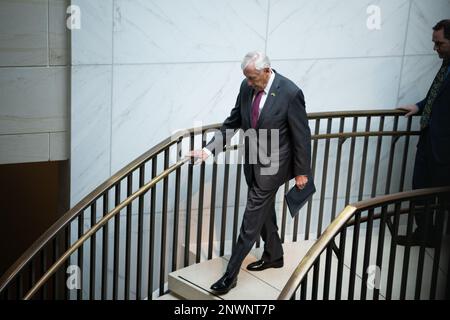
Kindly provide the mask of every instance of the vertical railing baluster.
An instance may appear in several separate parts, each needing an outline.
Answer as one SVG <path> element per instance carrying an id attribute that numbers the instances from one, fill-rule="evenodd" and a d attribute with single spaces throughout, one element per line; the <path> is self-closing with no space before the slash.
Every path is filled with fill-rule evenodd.
<path id="1" fill-rule="evenodd" d="M 345 141 L 346 140 L 342 138 L 338 138 L 337 141 L 336 161 L 335 174 L 334 184 L 333 191 L 333 196 L 330 222 L 334 220 L 336 216 L 336 207 L 337 205 L 338 191 L 340 174 L 341 162 L 342 146 Z M 339 134 L 342 134 L 344 129 L 345 118 L 341 116 L 339 130 Z"/>
<path id="2" fill-rule="evenodd" d="M 180 201 L 181 167 L 177 167 L 175 174 L 175 187 L 174 210 L 174 214 L 173 237 L 173 243 L 172 266 L 172 271 L 177 270 L 178 254 L 178 233 L 179 223 L 180 205 Z M 182 148 L 181 143 L 181 139 L 178 139 L 176 146 L 177 152 L 177 162 L 180 161 L 181 157 Z"/>
<path id="3" fill-rule="evenodd" d="M 387 217 L 387 206 L 382 206 L 380 219 L 379 230 L 379 235 L 377 249 L 376 261 L 376 265 L 381 271 L 383 261 L 384 245 L 384 241 L 386 225 Z M 376 286 L 375 286 L 373 295 L 373 299 L 375 300 L 379 300 L 379 294 L 380 288 Z"/>
<path id="4" fill-rule="evenodd" d="M 326 190 L 328 167 L 328 161 L 330 144 L 330 140 L 328 137 L 325 142 L 325 150 L 323 166 L 322 172 L 321 195 L 321 199 L 325 199 L 325 194 Z M 318 219 L 317 232 L 316 236 L 317 238 L 321 235 L 322 231 L 322 227 L 325 201 L 320 201 L 319 210 L 319 215 Z M 332 122 L 332 118 L 329 118 L 327 122 L 327 129 L 326 133 L 329 134 L 331 133 Z"/>
<path id="5" fill-rule="evenodd" d="M 281 235 L 281 242 L 284 243 L 285 239 L 286 226 L 287 216 L 287 205 L 283 195 L 283 199 L 282 214 Z M 284 185 L 284 193 L 282 194 L 285 195 L 289 190 L 289 182 L 286 182 Z M 296 233 L 296 230 L 293 231 Z"/>
<path id="6" fill-rule="evenodd" d="M 160 296 L 164 294 L 165 273 L 166 265 L 166 258 L 167 226 L 168 204 L 168 188 L 169 178 L 168 176 L 163 179 L 163 196 L 162 211 L 161 234 L 160 267 L 160 273 L 159 294 Z M 167 147 L 164 151 L 164 170 L 167 170 L 169 166 L 169 148 Z"/>
<path id="7" fill-rule="evenodd" d="M 400 299 L 405 301 L 406 295 L 407 283 L 409 267 L 410 250 L 410 246 L 407 245 L 405 248 L 404 255 L 402 273 L 401 284 Z M 417 209 L 415 204 L 412 200 L 410 202 L 407 225 L 407 233 L 408 241 L 411 240 L 412 236 L 413 222 L 415 213 Z"/>
<path id="8" fill-rule="evenodd" d="M 313 272 L 312 289 L 311 300 L 317 300 L 318 298 L 319 277 L 319 273 L 320 261 L 322 257 L 319 255 L 316 262 L 314 264 L 313 268 Z"/>
<path id="9" fill-rule="evenodd" d="M 113 278 L 113 295 L 112 300 L 118 300 L 119 298 L 118 293 L 119 295 L 118 288 L 119 274 L 120 252 L 120 220 L 121 212 L 119 212 L 115 215 L 114 222 L 114 255 Z M 115 208 L 120 204 L 120 194 L 121 184 L 119 180 L 115 187 Z"/>
<path id="10" fill-rule="evenodd" d="M 71 233 L 71 222 L 69 222 L 66 227 L 65 230 L 64 245 L 66 251 L 71 245 L 71 239 L 70 241 Z M 67 285 L 63 285 L 64 291 L 64 296 L 66 300 L 71 300 L 71 294 L 69 289 Z M 65 264 L 65 270 L 63 278 L 65 283 L 66 276 L 65 278 L 66 273 L 65 273 L 71 263 L 70 260 L 72 259 L 68 258 Z M 33 278 L 32 282 L 34 285 L 35 277 L 35 272 L 33 272 Z M 33 270 L 37 270 L 36 269 L 33 263 Z"/>
<path id="11" fill-rule="evenodd" d="M 84 245 L 83 243 L 78 250 L 78 266 L 81 270 L 80 283 L 80 289 L 77 289 L 77 300 L 82 300 L 83 298 L 83 285 L 84 281 L 83 277 L 84 273 Z M 79 214 L 78 219 L 78 230 L 77 239 L 81 239 L 80 238 L 84 233 L 84 226 L 85 212 L 83 211 Z"/>
<path id="12" fill-rule="evenodd" d="M 126 227 L 125 260 L 125 267 L 124 300 L 130 300 L 130 285 L 131 283 L 130 279 L 131 267 L 131 244 L 132 222 L 132 202 L 126 207 Z M 132 172 L 127 175 L 127 197 L 130 197 L 132 194 L 133 176 Z"/>
<path id="13" fill-rule="evenodd" d="M 390 193 L 391 183 L 391 179 L 393 167 L 394 158 L 395 154 L 396 141 L 398 141 L 398 137 L 396 136 L 392 136 L 390 146 L 389 157 L 387 173 L 386 178 L 385 194 L 389 194 Z M 398 123 L 399 117 L 395 115 L 394 119 L 393 128 L 393 132 L 397 132 L 398 130 Z"/>
<path id="14" fill-rule="evenodd" d="M 215 159 L 213 160 L 212 171 L 211 193 L 210 218 L 209 234 L 208 249 L 208 259 L 212 259 L 213 248 L 214 244 L 214 240 L 215 218 L 215 214 L 216 196 L 217 174 L 217 163 Z"/>
<path id="15" fill-rule="evenodd" d="M 109 222 L 103 226 L 102 231 L 102 275 L 101 273 L 102 279 L 102 300 L 106 300 L 108 296 L 108 272 L 109 274 L 108 265 L 108 259 L 109 255 L 108 252 L 109 248 L 108 239 L 109 227 Z M 106 190 L 103 196 L 103 217 L 108 213 L 109 201 L 109 190 Z"/>
<path id="16" fill-rule="evenodd" d="M 325 272 L 324 281 L 324 287 L 322 300 L 329 300 L 330 282 L 331 269 L 332 257 L 333 251 L 330 243 L 326 248 L 326 258 L 325 269 L 324 274 Z M 333 238 L 332 243 L 334 240 Z"/>
<path id="17" fill-rule="evenodd" d="M 372 238 L 373 224 L 374 212 L 374 208 L 368 210 L 368 213 L 366 227 L 366 232 L 364 252 L 363 262 L 362 277 L 361 289 L 360 300 L 366 300 L 367 290 L 367 284 L 368 274 L 367 270 L 370 262 L 371 246 Z"/>
<path id="18" fill-rule="evenodd" d="M 353 168 L 354 157 L 355 149 L 356 137 L 352 136 L 351 140 L 349 156 L 349 160 L 347 174 L 347 183 L 346 187 L 345 204 L 346 205 L 350 203 L 351 193 L 352 180 Z M 354 116 L 353 121 L 352 133 L 357 133 L 358 118 Z"/>
<path id="19" fill-rule="evenodd" d="M 143 247 L 144 222 L 144 195 L 140 195 L 138 202 L 138 223 L 137 230 L 138 228 L 137 241 L 137 247 L 136 249 L 137 257 L 136 268 L 137 266 L 136 275 L 136 300 L 142 299 L 142 281 L 143 253 L 144 252 Z M 145 164 L 142 164 L 139 168 L 139 189 L 143 186 L 145 182 Z"/>
<path id="20" fill-rule="evenodd" d="M 433 260 L 433 267 L 429 299 L 434 301 L 436 298 L 437 288 L 437 284 L 440 268 L 441 249 L 442 235 L 444 230 L 445 216 L 444 217 L 446 210 L 447 204 L 445 197 L 450 195 L 444 195 L 442 196 L 438 196 L 437 201 L 436 216 L 436 224 L 437 230 L 436 230 L 439 240 L 435 249 L 435 252 Z"/>
<path id="21" fill-rule="evenodd" d="M 393 227 L 390 250 L 389 258 L 388 275 L 387 285 L 386 292 L 386 297 L 385 295 L 386 300 L 392 300 L 392 294 L 394 278 L 394 274 L 396 254 L 397 245 L 396 240 L 397 238 L 400 219 L 401 202 L 396 202 L 394 209 L 394 220 Z"/>
<path id="22" fill-rule="evenodd" d="M 203 223 L 203 208 L 204 194 L 205 172 L 205 162 L 203 161 L 200 165 L 199 189 L 199 193 L 198 212 L 197 226 L 196 259 L 196 263 L 199 263 L 201 258 L 201 250 Z M 202 132 L 202 148 L 204 148 L 206 144 L 205 139 L 203 139 L 204 132 Z"/>
<path id="23" fill-rule="evenodd" d="M 221 228 L 220 247 L 220 256 L 224 255 L 225 248 L 226 234 L 226 223 L 227 219 L 226 218 L 227 213 L 228 195 L 229 173 L 229 165 L 230 155 L 229 151 L 225 151 L 225 155 L 224 176 L 224 186 L 222 206 Z M 235 244 L 232 240 L 232 247 L 233 249 Z"/>
<path id="24" fill-rule="evenodd" d="M 307 214 L 305 225 L 305 235 L 304 239 L 307 240 L 309 239 L 309 235 L 311 227 L 312 202 L 312 200 L 308 201 Z M 318 139 L 316 138 L 312 140 L 314 140 L 312 154 L 312 162 L 311 167 L 313 178 L 315 175 L 316 163 L 317 157 L 318 143 Z M 314 135 L 318 135 L 320 131 L 320 118 L 318 118 L 315 122 L 315 126 Z M 297 242 L 297 236 L 296 232 L 294 232 L 293 237 L 293 242 Z M 298 215 L 297 214 L 296 219 L 295 223 L 297 223 L 298 217 Z"/>
<path id="25" fill-rule="evenodd" d="M 296 214 L 298 215 L 295 215 L 293 223 L 293 242 L 296 242 L 298 237 L 299 221 L 300 217 L 299 219 L 300 214 Z M 307 220 L 310 224 L 311 217 L 312 216 L 307 216 Z M 308 236 L 304 236 L 309 238 L 309 234 L 308 232 Z M 309 229 L 309 225 L 307 228 L 306 226 L 304 227 Z M 309 230 L 307 231 L 309 232 Z M 308 204 L 309 206 L 309 203 Z"/>
<path id="26" fill-rule="evenodd" d="M 309 274 L 305 275 L 304 279 L 301 284 L 300 295 L 300 300 L 306 300 L 307 298 L 307 287 L 308 279 L 308 275 Z"/>
<path id="27" fill-rule="evenodd" d="M 150 216 L 149 239 L 149 257 L 148 262 L 149 260 L 148 284 L 148 299 L 151 300 L 153 299 L 153 281 L 154 263 L 155 231 L 155 226 L 156 212 L 155 208 L 156 202 L 156 185 L 151 188 L 150 212 Z M 152 160 L 152 179 L 156 178 L 157 172 L 157 155 L 155 155 Z"/>
<path id="28" fill-rule="evenodd" d="M 346 242 L 347 226 L 345 225 L 342 229 L 340 233 L 339 245 L 338 260 L 337 272 L 336 283 L 336 287 L 335 300 L 339 300 L 341 299 L 342 291 L 342 286 L 343 274 L 344 266 L 345 252 Z"/>
<path id="29" fill-rule="evenodd" d="M 16 289 L 17 287 L 16 294 L 16 300 L 20 300 L 22 299 L 24 295 L 23 284 L 23 278 L 22 274 L 19 274 L 16 278 Z"/>
<path id="30" fill-rule="evenodd" d="M 31 289 L 31 288 L 34 284 L 36 280 L 36 260 L 37 259 L 33 258 L 32 259 L 29 263 L 29 273 L 28 282 L 27 291 Z M 67 286 L 63 286 L 66 288 L 67 288 Z M 67 298 L 67 295 L 66 296 Z"/>
<path id="31" fill-rule="evenodd" d="M 192 194 L 193 172 L 193 163 L 188 163 L 188 179 L 187 188 L 186 211 L 186 226 L 185 237 L 184 260 L 184 266 L 187 267 L 190 263 L 189 259 L 190 249 L 190 237 L 192 206 Z M 189 150 L 194 150 L 194 136 L 192 133 L 190 136 L 190 141 Z"/>
<path id="32" fill-rule="evenodd" d="M 421 243 L 419 251 L 419 256 L 418 260 L 416 280 L 415 287 L 415 299 L 418 300 L 420 299 L 422 284 L 423 273 L 425 258 L 425 251 L 426 243 Z M 424 239 L 427 239 L 428 236 L 434 237 L 436 235 L 430 235 L 428 232 L 429 226 L 433 224 L 432 220 L 430 208 L 430 199 L 426 199 L 425 206 L 425 210 L 421 213 L 425 215 Z"/>
<path id="33" fill-rule="evenodd" d="M 358 196 L 358 201 L 360 201 L 363 199 L 364 191 L 365 174 L 367 162 L 367 154 L 369 138 L 367 135 L 365 138 L 364 136 L 363 152 L 361 166 L 360 178 L 360 182 Z M 366 123 L 365 132 L 369 132 L 370 130 L 371 118 L 369 115 L 366 119 Z"/>
<path id="34" fill-rule="evenodd" d="M 360 225 L 361 213 L 358 209 L 354 216 L 355 224 L 354 222 L 353 233 L 352 248 L 350 268 L 349 291 L 348 296 L 348 300 L 354 300 L 355 290 L 355 283 L 357 271 L 357 265 L 358 247 L 359 241 Z"/>
<path id="35" fill-rule="evenodd" d="M 445 290 L 445 294 L 444 299 L 446 300 L 450 300 L 450 277 L 448 276 L 447 275 Z M 449 275 L 450 273 L 450 256 L 448 256 L 447 267 L 447 273 L 445 274 Z"/>
<path id="36" fill-rule="evenodd" d="M 404 189 L 406 170 L 408 155 L 408 151 L 410 138 L 408 134 L 407 136 L 406 134 L 405 141 L 402 164 L 400 181 L 399 192 L 403 191 Z M 411 131 L 412 117 L 408 117 L 407 126 L 407 132 Z"/>
<path id="37" fill-rule="evenodd" d="M 232 241 L 234 244 L 237 240 L 238 228 L 239 215 L 240 207 L 240 199 L 241 177 L 242 165 L 241 156 L 242 158 L 241 146 L 243 143 L 243 135 L 239 133 L 239 140 L 237 154 L 236 178 L 235 198 L 234 205 L 234 209 L 233 230 Z"/>
<path id="38" fill-rule="evenodd" d="M 90 272 L 90 295 L 89 299 L 91 300 L 95 300 L 96 298 L 95 293 L 96 271 L 96 234 L 93 234 L 91 238 L 90 239 Z M 96 223 L 96 200 L 92 203 L 91 208 L 91 227 L 95 225 Z"/>
<path id="39" fill-rule="evenodd" d="M 376 196 L 377 184 L 378 183 L 379 167 L 380 158 L 382 141 L 383 136 L 380 134 L 383 132 L 384 126 L 384 122 L 385 118 L 386 117 L 382 116 L 380 118 L 379 131 L 378 135 L 376 151 L 374 167 L 373 178 L 372 189 L 371 196 L 372 198 Z"/>
<path id="40" fill-rule="evenodd" d="M 61 273 L 61 269 L 60 268 L 53 276 L 52 282 L 53 282 L 52 296 L 52 300 L 54 300 L 58 299 L 59 295 L 58 296 L 59 290 L 59 279 L 58 279 Z M 53 241 L 52 239 L 53 245 L 53 251 L 52 264 L 56 262 L 59 257 L 59 250 L 60 252 L 59 245 L 59 236 L 55 235 Z"/>

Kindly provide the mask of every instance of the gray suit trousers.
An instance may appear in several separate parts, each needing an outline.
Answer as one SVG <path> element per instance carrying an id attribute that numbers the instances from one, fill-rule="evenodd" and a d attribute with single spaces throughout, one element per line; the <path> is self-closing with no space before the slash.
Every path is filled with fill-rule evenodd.
<path id="1" fill-rule="evenodd" d="M 275 199 L 278 188 L 271 190 L 261 190 L 255 183 L 248 189 L 247 203 L 242 222 L 239 236 L 237 242 L 234 247 L 227 268 L 227 273 L 232 276 L 236 276 L 239 272 L 242 262 L 250 251 L 260 235 L 264 242 L 264 252 L 261 259 L 270 262 L 279 259 L 283 256 L 283 252 L 281 240 L 278 234 L 278 229 L 276 220 L 275 203 Z"/>

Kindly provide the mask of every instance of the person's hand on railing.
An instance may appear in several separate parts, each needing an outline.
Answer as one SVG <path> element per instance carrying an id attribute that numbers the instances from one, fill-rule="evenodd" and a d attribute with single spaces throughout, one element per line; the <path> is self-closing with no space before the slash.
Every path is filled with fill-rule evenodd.
<path id="1" fill-rule="evenodd" d="M 203 149 L 201 150 L 193 150 L 187 153 L 186 158 L 191 158 L 191 161 L 195 161 L 194 164 L 200 164 L 208 158 L 210 154 L 209 154 Z"/>
<path id="2" fill-rule="evenodd" d="M 397 107 L 397 109 L 404 110 L 405 110 L 409 112 L 405 114 L 405 117 L 408 117 L 413 115 L 419 112 L 419 107 L 415 104 L 411 104 L 413 105 L 408 105 Z"/>

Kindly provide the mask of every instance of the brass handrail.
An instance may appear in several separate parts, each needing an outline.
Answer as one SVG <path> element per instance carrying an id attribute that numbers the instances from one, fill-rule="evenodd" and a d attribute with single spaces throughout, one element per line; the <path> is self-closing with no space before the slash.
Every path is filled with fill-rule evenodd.
<path id="1" fill-rule="evenodd" d="M 176 143 L 188 133 L 204 132 L 210 130 L 220 128 L 221 122 L 203 127 L 187 129 L 175 134 L 171 137 L 165 139 L 131 162 L 112 176 L 86 196 L 60 218 L 30 246 L 0 278 L 0 292 L 4 290 L 6 287 L 43 247 L 84 210 L 93 202 L 97 200 L 103 194 L 127 176 L 131 172 L 137 169 L 144 163 L 148 161 L 157 155 L 163 150 Z M 402 110 L 392 109 L 384 110 L 344 111 L 309 113 L 307 118 L 311 120 L 325 118 L 361 117 L 374 116 L 398 116 L 407 113 Z M 402 131 L 392 132 L 388 134 L 372 131 L 367 133 L 360 133 L 356 132 L 337 134 L 321 134 L 312 136 L 313 139 L 332 138 L 342 138 L 358 136 L 385 135 L 415 135 L 419 132 L 407 132 Z"/>
<path id="2" fill-rule="evenodd" d="M 137 198 L 153 187 L 160 181 L 183 165 L 191 160 L 190 158 L 186 157 L 171 166 L 155 177 L 149 182 L 145 184 L 135 192 L 128 197 L 112 210 L 105 215 L 73 244 L 63 254 L 48 270 L 30 290 L 25 296 L 23 300 L 29 300 L 50 278 L 77 249 L 81 247 L 84 243 L 112 218 L 123 209 L 132 203 Z M 227 147 L 226 146 L 226 151 L 238 149 L 239 145 L 232 145 Z"/>
<path id="3" fill-rule="evenodd" d="M 410 136 L 419 135 L 421 131 L 371 131 L 369 132 L 345 132 L 341 133 L 319 134 L 315 134 L 311 136 L 311 140 L 322 139 L 344 138 L 357 137 L 372 137 L 377 136 L 375 137 L 386 136 Z"/>
<path id="4" fill-rule="evenodd" d="M 442 187 L 438 188 L 433 188 L 421 189 L 380 196 L 366 200 L 360 201 L 346 206 L 342 212 L 337 216 L 308 251 L 302 259 L 283 288 L 277 299 L 280 300 L 289 300 L 295 292 L 305 276 L 316 262 L 316 260 L 334 238 L 353 216 L 356 212 L 373 208 L 388 204 L 399 200 L 415 198 L 435 194 L 446 193 L 450 193 L 450 187 Z"/>
<path id="5" fill-rule="evenodd" d="M 50 278 L 76 250 L 112 218 L 124 208 L 134 201 L 138 197 L 140 196 L 151 188 L 164 178 L 190 160 L 189 158 L 184 158 L 168 168 L 154 178 L 122 202 L 107 214 L 104 216 L 71 246 L 49 269 L 29 291 L 25 296 L 23 300 L 29 300 Z"/>
<path id="6" fill-rule="evenodd" d="M 181 132 L 177 132 L 171 137 L 165 139 L 150 149 L 121 169 L 77 203 L 74 207 L 69 210 L 38 238 L 0 278 L 0 292 L 15 278 L 20 270 L 60 231 L 73 219 L 77 217 L 82 211 L 105 192 L 116 184 L 130 173 L 147 161 L 151 159 L 165 149 L 176 143 L 180 139 L 187 133 L 200 132 L 218 128 L 222 124 L 214 124 L 203 127 L 187 129 Z"/>
<path id="7" fill-rule="evenodd" d="M 378 110 L 352 110 L 342 111 L 324 112 L 308 113 L 308 119 L 312 120 L 322 118 L 331 118 L 352 117 L 385 116 L 406 115 L 407 111 L 399 109 L 382 109 Z"/>

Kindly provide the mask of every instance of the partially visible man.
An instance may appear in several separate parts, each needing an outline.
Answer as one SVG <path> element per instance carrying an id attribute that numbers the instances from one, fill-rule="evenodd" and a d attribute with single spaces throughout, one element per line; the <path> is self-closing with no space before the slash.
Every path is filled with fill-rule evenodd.
<path id="1" fill-rule="evenodd" d="M 301 189 L 305 187 L 311 174 L 310 164 L 311 154 L 311 136 L 306 113 L 303 93 L 293 82 L 276 72 L 271 67 L 269 58 L 261 52 L 250 52 L 244 58 L 241 65 L 245 78 L 242 82 L 235 106 L 215 137 L 203 150 L 191 151 L 190 156 L 204 161 L 212 152 L 216 155 L 223 150 L 227 137 L 227 131 L 243 129 L 250 141 L 246 141 L 244 171 L 248 189 L 247 202 L 237 243 L 234 247 L 225 274 L 210 287 L 215 293 L 224 294 L 236 286 L 237 278 L 242 262 L 260 235 L 264 242 L 264 249 L 261 259 L 246 266 L 249 271 L 259 271 L 269 268 L 281 268 L 284 262 L 282 246 L 278 231 L 275 207 L 275 197 L 280 185 L 295 177 L 296 186 Z"/>
<path id="2" fill-rule="evenodd" d="M 407 116 L 417 114 L 421 115 L 420 125 L 421 129 L 416 155 L 413 176 L 413 189 L 417 189 L 444 186 L 450 186 L 450 78 L 449 74 L 450 48 L 450 19 L 439 21 L 433 28 L 432 40 L 434 43 L 434 49 L 443 61 L 442 65 L 437 74 L 425 98 L 416 104 L 399 107 L 399 109 L 403 109 L 408 111 Z M 427 246 L 432 247 L 436 245 L 437 237 L 436 229 L 431 218 L 429 224 L 429 228 L 425 231 L 426 221 L 425 213 L 421 212 L 415 214 L 415 218 L 417 226 L 410 241 L 406 236 L 400 236 L 397 243 L 403 245 L 419 245 L 424 244 Z"/>

